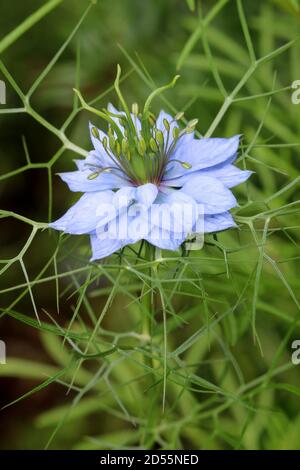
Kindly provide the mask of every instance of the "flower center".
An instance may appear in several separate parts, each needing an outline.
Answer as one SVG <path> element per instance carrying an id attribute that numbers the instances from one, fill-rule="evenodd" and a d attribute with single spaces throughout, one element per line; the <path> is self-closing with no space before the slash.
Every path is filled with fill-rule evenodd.
<path id="1" fill-rule="evenodd" d="M 106 167 L 97 167 L 94 172 L 89 175 L 89 178 L 96 178 L 101 172 L 114 172 L 120 176 L 121 173 L 124 176 L 133 184 L 137 186 L 150 182 L 154 184 L 159 185 L 162 180 L 168 164 L 172 162 L 180 164 L 184 168 L 190 168 L 189 163 L 174 159 L 169 160 L 183 135 L 193 132 L 197 123 L 196 119 L 191 121 L 182 129 L 179 128 L 178 121 L 182 118 L 183 112 L 176 115 L 174 119 L 170 121 L 165 118 L 159 120 L 155 118 L 154 114 L 149 112 L 146 117 L 139 114 L 137 104 L 133 104 L 131 113 L 122 113 L 116 114 L 106 110 L 109 124 L 107 135 L 101 138 L 96 127 L 92 128 L 93 136 L 101 141 L 104 150 L 109 158 L 111 164 Z"/>

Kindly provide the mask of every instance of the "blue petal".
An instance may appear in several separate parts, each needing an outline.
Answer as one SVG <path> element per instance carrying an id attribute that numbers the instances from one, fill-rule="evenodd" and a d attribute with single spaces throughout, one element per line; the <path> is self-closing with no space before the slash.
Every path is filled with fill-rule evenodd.
<path id="1" fill-rule="evenodd" d="M 127 186 L 122 188 L 116 192 L 114 197 L 114 201 L 115 206 L 123 207 L 127 207 L 134 203 L 138 203 L 143 205 L 148 208 L 153 202 L 155 200 L 158 193 L 158 189 L 157 186 L 151 183 L 147 183 L 136 188 Z"/>
<path id="2" fill-rule="evenodd" d="M 59 174 L 63 181 L 67 183 L 71 191 L 78 192 L 88 192 L 99 191 L 109 189 L 115 189 L 120 188 L 124 186 L 128 186 L 130 182 L 124 178 L 116 175 L 111 172 L 110 173 L 104 172 L 99 174 L 96 178 L 92 179 L 87 178 L 92 173 L 90 169 L 82 171 L 64 172 Z"/>
<path id="3" fill-rule="evenodd" d="M 150 227 L 148 211 L 156 197 L 158 193 L 158 189 L 155 185 L 148 183 L 137 188 L 131 187 L 126 187 L 122 188 L 114 194 L 113 203 L 117 211 L 118 216 L 113 225 L 115 237 L 119 239 L 119 234 L 123 233 L 122 238 L 127 238 L 128 242 L 133 243 L 143 238 L 149 233 Z M 124 231 L 126 231 L 125 237 L 124 235 Z"/>
<path id="4" fill-rule="evenodd" d="M 144 239 L 148 236 L 151 228 L 149 222 L 149 218 L 145 215 L 150 213 L 144 206 L 142 207 L 139 205 L 132 205 L 128 210 L 128 216 L 127 220 L 128 226 L 128 237 L 131 241 L 133 243 L 139 240 Z M 120 222 L 122 225 L 122 217 L 120 217 Z"/>
<path id="5" fill-rule="evenodd" d="M 157 247 L 161 249 L 164 249 L 172 251 L 177 251 L 186 238 L 185 234 L 180 236 L 178 233 L 170 232 L 159 227 L 154 226 L 148 236 L 145 237 L 145 240 Z"/>
<path id="6" fill-rule="evenodd" d="M 127 207 L 134 202 L 135 202 L 136 192 L 136 187 L 124 186 L 116 192 L 115 193 L 113 198 L 113 202 L 114 206 L 120 210 Z"/>
<path id="7" fill-rule="evenodd" d="M 76 165 L 78 170 L 83 171 L 85 168 L 86 170 L 86 161 L 88 157 L 87 158 L 79 159 L 73 159 L 73 160 Z"/>
<path id="8" fill-rule="evenodd" d="M 89 158 L 93 159 L 98 160 L 98 164 L 103 167 L 118 167 L 117 163 L 116 162 L 116 158 L 114 158 L 110 157 L 103 146 L 102 141 L 105 136 L 108 142 L 108 138 L 106 134 L 99 129 L 96 128 L 98 132 L 100 140 L 96 137 L 93 134 L 92 129 L 96 127 L 90 122 L 89 124 L 90 132 L 91 139 L 95 149 L 95 151 L 91 151 L 89 157 L 87 157 L 87 164 Z"/>
<path id="9" fill-rule="evenodd" d="M 97 170 L 97 169 L 110 167 L 117 168 L 117 166 L 113 159 L 112 159 L 106 154 L 104 155 L 94 150 L 95 151 L 90 151 L 87 157 L 83 159 L 75 159 L 74 161 L 77 167 L 77 169 L 81 171 L 90 170 L 91 173 Z M 119 170 L 115 170 L 118 171 L 119 173 Z"/>
<path id="10" fill-rule="evenodd" d="M 144 209 L 142 209 L 137 205 L 133 205 L 128 208 L 128 211 L 124 211 L 118 215 L 116 219 L 111 222 L 107 228 L 107 231 L 111 233 L 111 237 L 119 240 L 125 243 L 125 244 L 134 243 L 144 238 L 148 235 L 149 231 L 149 226 L 144 216 Z"/>
<path id="11" fill-rule="evenodd" d="M 155 227 L 159 227 L 162 231 L 166 231 L 172 233 L 181 234 L 184 239 L 189 232 L 190 232 L 198 216 L 198 205 L 192 197 L 180 191 L 172 190 L 165 194 L 160 191 L 157 198 L 151 208 L 151 212 L 149 220 L 151 230 Z"/>
<path id="12" fill-rule="evenodd" d="M 233 218 L 229 212 L 225 212 L 223 213 L 211 215 L 208 215 L 204 217 L 204 229 L 205 233 L 208 233 L 221 231 L 227 229 L 231 227 L 236 227 L 236 225 L 233 219 Z"/>
<path id="13" fill-rule="evenodd" d="M 92 252 L 92 256 L 90 260 L 91 261 L 104 258 L 112 254 L 120 249 L 124 246 L 120 240 L 107 238 L 102 240 L 96 233 L 91 233 L 90 237 Z"/>
<path id="14" fill-rule="evenodd" d="M 109 223 L 101 226 L 101 224 L 97 224 L 97 229 L 91 235 L 91 240 L 93 255 L 92 260 L 99 259 L 111 255 L 112 253 L 129 244 L 133 244 L 147 236 L 149 231 L 148 227 L 143 223 L 143 219 L 138 215 L 131 216 L 130 212 L 132 208 L 130 207 L 129 211 L 124 211 L 118 214 L 114 219 L 109 221 Z"/>
<path id="15" fill-rule="evenodd" d="M 95 150 L 101 155 L 107 155 L 101 141 L 105 137 L 107 137 L 105 133 L 101 130 L 96 127 L 92 122 L 89 122 L 90 137 L 93 144 Z M 99 135 L 99 138 L 95 137 L 92 131 L 93 129 L 94 127 L 97 131 Z"/>
<path id="16" fill-rule="evenodd" d="M 119 117 L 125 116 L 126 118 L 126 114 L 124 111 L 120 111 L 113 106 L 112 103 L 109 103 L 107 107 L 108 111 L 112 113 L 121 116 Z M 120 123 L 119 118 L 112 116 L 110 116 L 111 118 L 117 125 L 119 127 L 122 129 L 124 129 L 122 125 Z"/>
<path id="17" fill-rule="evenodd" d="M 90 169 L 92 172 L 96 170 L 96 167 L 102 167 L 103 165 L 102 161 L 99 155 L 96 151 L 91 151 L 86 158 L 80 159 L 75 159 L 74 161 L 76 165 L 78 170 L 83 171 Z"/>
<path id="18" fill-rule="evenodd" d="M 136 191 L 136 197 L 138 202 L 148 207 L 154 202 L 158 194 L 158 190 L 157 186 L 151 183 L 148 183 L 138 187 Z"/>
<path id="19" fill-rule="evenodd" d="M 171 115 L 167 113 L 163 110 L 161 110 L 158 117 L 157 116 L 156 125 L 157 129 L 162 131 L 162 132 L 166 131 L 166 129 L 164 125 L 164 119 L 168 121 L 169 125 L 174 127 L 178 127 L 178 125 L 177 123 Z"/>
<path id="20" fill-rule="evenodd" d="M 191 175 L 189 180 L 185 183 L 180 191 L 182 191 L 192 197 L 195 201 L 203 206 L 204 214 L 215 214 L 229 210 L 237 205 L 237 201 L 232 193 L 222 182 L 215 178 L 199 173 L 195 175 Z"/>
<path id="21" fill-rule="evenodd" d="M 118 226 L 117 239 L 119 233 L 124 233 L 125 227 L 127 231 L 125 237 L 130 243 L 134 243 L 139 240 L 144 238 L 150 231 L 149 211 L 148 210 L 157 197 L 158 191 L 157 187 L 150 183 L 134 188 L 129 187 L 120 189 L 114 196 L 113 201 L 118 210 L 118 218 L 115 222 L 114 227 Z"/>
<path id="22" fill-rule="evenodd" d="M 142 238 L 149 233 L 150 227 L 147 221 L 148 208 L 149 208 L 156 197 L 158 190 L 156 186 L 150 183 L 149 184 L 143 185 L 137 188 L 133 187 L 124 187 L 113 194 L 112 201 L 112 207 L 109 215 L 97 224 L 97 230 L 103 230 L 105 225 L 108 223 L 107 231 L 112 232 L 113 233 L 112 237 L 118 239 L 127 239 L 129 243 L 133 243 Z"/>
<path id="23" fill-rule="evenodd" d="M 104 204 L 111 204 L 113 193 L 112 191 L 103 191 L 99 192 L 86 193 L 59 219 L 49 225 L 50 227 L 67 233 L 78 234 L 90 233 L 94 230 L 101 219 L 102 216 L 98 209 Z"/>
<path id="24" fill-rule="evenodd" d="M 165 175 L 165 180 L 169 180 L 198 170 L 211 167 L 221 163 L 235 156 L 239 145 L 239 135 L 238 135 L 228 139 L 224 138 L 209 138 L 193 139 L 187 143 L 183 140 L 180 139 L 176 146 L 174 151 L 170 158 L 170 162 L 175 159 L 189 164 L 192 168 L 188 169 L 183 167 L 177 162 L 168 165 Z"/>
<path id="25" fill-rule="evenodd" d="M 227 165 L 222 165 L 209 168 L 201 170 L 201 174 L 214 177 L 218 179 L 228 188 L 236 186 L 246 181 L 250 177 L 253 172 L 248 170 L 242 170 L 235 166 L 231 164 Z"/>
<path id="26" fill-rule="evenodd" d="M 169 148 L 173 141 L 173 129 L 179 125 L 177 123 L 171 115 L 162 110 L 159 115 L 156 121 L 156 125 L 157 129 L 163 132 L 164 136 L 164 140 L 166 141 L 168 132 L 167 131 L 164 124 L 164 120 L 166 120 L 169 124 L 170 128 L 167 148 Z"/>
<path id="27" fill-rule="evenodd" d="M 164 179 L 163 182 L 166 185 L 172 187 L 181 187 L 190 180 L 191 176 L 200 174 L 214 177 L 220 180 L 226 187 L 231 188 L 240 184 L 246 181 L 254 172 L 247 170 L 242 170 L 235 166 L 227 162 L 208 168 L 196 171 L 191 173 L 189 172 L 179 177 L 171 179 Z"/>

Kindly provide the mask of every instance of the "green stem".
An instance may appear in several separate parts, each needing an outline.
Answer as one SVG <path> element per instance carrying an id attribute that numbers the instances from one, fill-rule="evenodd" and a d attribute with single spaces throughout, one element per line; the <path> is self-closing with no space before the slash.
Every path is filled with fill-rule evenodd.
<path id="1" fill-rule="evenodd" d="M 151 286 L 151 281 L 150 282 L 150 286 L 148 282 L 144 283 L 142 294 L 143 317 L 142 328 L 142 333 L 145 337 L 149 338 L 149 343 L 151 343 L 151 335 L 153 315 L 154 311 L 153 306 L 153 292 Z M 147 262 L 151 263 L 154 258 L 154 247 L 146 241 L 145 246 L 145 257 Z M 152 276 L 152 268 L 150 265 L 148 269 L 148 274 L 151 280 Z M 149 364 L 149 358 L 145 354 L 145 363 Z M 151 368 L 152 366 L 152 360 L 150 360 Z"/>
<path id="2" fill-rule="evenodd" d="M 151 369 L 147 375 L 146 388 L 147 399 L 145 401 L 145 413 L 146 421 L 141 443 L 144 448 L 151 449 L 155 441 L 155 434 L 153 431 L 155 427 L 156 417 L 155 411 L 156 407 L 158 388 L 154 386 L 155 382 L 154 362 L 152 352 L 152 325 L 154 313 L 154 305 L 153 292 L 151 284 L 152 272 L 152 267 L 150 264 L 148 269 L 150 281 L 145 281 L 142 294 L 142 306 L 144 307 L 142 313 L 143 317 L 142 328 L 142 333 L 148 340 L 149 347 L 142 357 L 147 370 Z M 154 252 L 155 248 L 146 241 L 145 250 L 145 258 L 150 263 L 154 260 Z"/>

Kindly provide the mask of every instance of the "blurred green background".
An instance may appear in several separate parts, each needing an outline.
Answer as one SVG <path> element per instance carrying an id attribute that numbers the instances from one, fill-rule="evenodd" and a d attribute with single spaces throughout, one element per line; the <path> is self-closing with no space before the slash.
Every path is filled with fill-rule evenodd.
<path id="1" fill-rule="evenodd" d="M 7 344 L 7 365 L 0 365 L 0 408 L 19 398 L 24 398 L 1 411 L 1 449 L 27 449 L 48 447 L 91 449 L 119 448 L 270 449 L 300 449 L 300 368 L 291 362 L 291 342 L 300 337 L 299 318 L 299 203 L 300 107 L 291 103 L 292 82 L 300 78 L 300 7 L 297 1 L 245 1 L 123 0 L 97 1 L 83 19 L 89 0 L 66 0 L 59 2 L 0 0 L 0 77 L 7 85 L 7 104 L 0 106 L 0 182 L 1 338 Z M 236 213 L 239 230 L 222 233 L 217 238 L 207 237 L 204 249 L 183 261 L 176 257 L 160 267 L 161 288 L 167 304 L 168 348 L 166 410 L 162 412 L 161 385 L 164 365 L 163 356 L 162 301 L 156 298 L 157 315 L 153 330 L 158 396 L 150 404 L 145 397 L 149 395 L 140 356 L 144 346 L 134 334 L 140 332 L 140 314 L 137 300 L 141 290 L 141 277 L 123 271 L 120 278 L 115 266 L 119 261 L 118 255 L 96 268 L 88 264 L 89 250 L 87 237 L 60 238 L 49 231 L 37 230 L 23 257 L 22 252 L 33 227 L 12 214 L 18 214 L 36 222 L 46 222 L 60 216 L 76 198 L 54 173 L 73 170 L 76 153 L 69 148 L 59 154 L 60 140 L 45 122 L 59 129 L 71 115 L 75 118 L 64 129 L 69 141 L 84 149 L 90 150 L 87 122 L 91 119 L 101 126 L 101 122 L 82 111 L 72 114 L 75 85 L 88 101 L 100 96 L 95 106 L 104 107 L 109 101 L 118 104 L 112 89 L 117 63 L 121 64 L 124 76 L 122 88 L 128 102 L 142 103 L 154 87 L 168 83 L 177 72 L 182 76 L 175 88 L 154 103 L 156 113 L 162 107 L 171 112 L 185 110 L 187 119 L 199 118 L 198 131 L 204 135 L 209 128 L 214 136 L 243 135 L 239 164 L 255 171 L 249 183 L 235 190 L 241 205 Z M 95 321 L 108 306 L 104 321 L 97 333 L 95 351 L 109 349 L 116 339 L 132 346 L 104 358 L 83 361 L 73 383 L 69 365 L 72 347 L 62 338 L 68 330 L 76 344 L 85 345 Z M 64 43 L 65 49 L 32 93 L 30 113 L 13 110 L 25 106 L 13 85 L 17 84 L 25 95 Z M 43 5 L 52 3 L 54 8 L 24 31 L 15 29 Z M 215 120 L 227 94 L 231 97 L 230 105 L 220 120 Z M 43 324 L 36 323 L 31 294 Z M 81 18 L 82 22 L 72 39 L 69 35 Z M 134 263 L 134 254 L 128 251 L 128 259 Z M 14 263 L 6 261 L 19 256 Z"/>

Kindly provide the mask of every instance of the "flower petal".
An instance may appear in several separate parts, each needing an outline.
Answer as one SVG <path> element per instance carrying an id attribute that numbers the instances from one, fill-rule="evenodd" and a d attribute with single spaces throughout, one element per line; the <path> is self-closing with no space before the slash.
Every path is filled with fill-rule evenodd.
<path id="1" fill-rule="evenodd" d="M 167 231 L 162 229 L 161 227 L 153 226 L 151 232 L 145 238 L 146 241 L 159 248 L 173 251 L 177 251 L 186 238 L 186 236 L 182 235 L 181 236 L 177 233 Z"/>
<path id="2" fill-rule="evenodd" d="M 139 213 L 131 212 L 132 207 L 130 207 L 128 211 L 122 211 L 114 218 L 105 224 L 98 224 L 97 228 L 93 234 L 91 234 L 91 240 L 93 255 L 92 260 L 99 259 L 108 256 L 126 245 L 135 243 L 148 235 L 149 230 Z"/>
<path id="3" fill-rule="evenodd" d="M 214 177 L 221 181 L 227 188 L 230 188 L 238 185 L 246 181 L 250 177 L 253 172 L 248 170 L 242 170 L 231 164 L 226 165 L 217 165 L 217 166 L 201 170 L 201 174 Z"/>
<path id="4" fill-rule="evenodd" d="M 49 225 L 50 227 L 67 233 L 78 234 L 90 233 L 94 230 L 101 219 L 105 214 L 99 210 L 103 204 L 111 204 L 114 192 L 110 191 L 102 191 L 98 192 L 86 193 L 59 219 Z"/>
<path id="5" fill-rule="evenodd" d="M 118 239 L 126 244 L 130 244 L 135 243 L 143 238 L 148 235 L 149 231 L 149 226 L 147 222 L 147 218 L 144 217 L 144 209 L 140 209 L 139 205 L 133 205 L 126 210 L 119 213 L 117 217 L 109 223 L 106 229 L 108 234 L 109 232 L 110 238 Z"/>
<path id="6" fill-rule="evenodd" d="M 130 205 L 138 203 L 143 205 L 147 208 L 150 207 L 154 200 L 155 200 L 158 193 L 158 189 L 157 186 L 151 183 L 147 183 L 136 188 L 132 186 L 127 186 L 120 189 L 116 192 L 113 201 L 116 207 L 127 207 Z"/>
<path id="7" fill-rule="evenodd" d="M 142 126 L 141 125 L 140 119 L 132 113 L 130 113 L 131 117 L 136 129 L 137 133 L 139 134 L 141 131 Z M 108 111 L 109 111 L 114 114 L 116 114 L 122 116 L 126 116 L 126 114 L 124 111 L 120 111 L 115 108 L 110 102 L 108 105 Z M 124 128 L 120 122 L 118 118 L 111 116 L 111 117 L 121 130 L 122 130 L 122 128 L 124 133 Z"/>
<path id="8" fill-rule="evenodd" d="M 198 216 L 198 206 L 194 199 L 189 195 L 177 190 L 172 190 L 165 194 L 159 191 L 158 197 L 152 205 L 150 209 L 151 211 L 148 216 L 151 229 L 156 226 L 157 227 L 168 232 L 174 232 L 182 234 L 183 238 L 190 232 Z"/>
<path id="9" fill-rule="evenodd" d="M 236 186 L 246 181 L 254 172 L 247 170 L 242 170 L 235 166 L 229 163 L 223 163 L 218 165 L 193 172 L 192 173 L 188 172 L 181 176 L 176 178 L 162 180 L 164 184 L 170 187 L 178 188 L 182 187 L 185 183 L 189 181 L 192 176 L 200 174 L 214 177 L 218 179 L 228 188 Z"/>
<path id="10" fill-rule="evenodd" d="M 120 249 L 125 245 L 120 240 L 107 238 L 101 238 L 95 232 L 90 235 L 91 246 L 92 250 L 92 256 L 90 260 L 91 261 L 97 260 L 109 256 Z"/>
<path id="11" fill-rule="evenodd" d="M 165 180 L 169 180 L 198 170 L 214 166 L 227 160 L 235 156 L 239 145 L 239 134 L 231 138 L 209 138 L 193 139 L 187 143 L 183 140 L 180 139 L 177 144 L 173 153 L 170 158 L 170 161 L 177 160 L 191 165 L 190 170 L 183 167 L 177 162 L 168 165 L 165 176 Z"/>
<path id="12" fill-rule="evenodd" d="M 106 155 L 106 153 L 101 141 L 102 139 L 103 141 L 103 137 L 107 137 L 105 133 L 101 130 L 96 127 L 92 122 L 89 122 L 90 137 L 93 144 L 95 150 L 101 154 L 103 154 L 102 153 Z M 94 128 L 99 136 L 99 138 L 94 135 Z"/>
<path id="13" fill-rule="evenodd" d="M 106 168 L 117 168 L 115 161 L 106 154 L 104 155 L 94 150 L 95 151 L 90 151 L 87 157 L 83 159 L 78 159 L 74 160 L 78 170 L 82 171 L 89 170 L 91 173 L 96 171 L 97 169 Z M 115 173 L 120 175 L 123 173 Z M 117 169 L 116 172 L 120 172 Z"/>
<path id="14" fill-rule="evenodd" d="M 166 130 L 164 124 L 164 119 L 168 121 L 169 124 L 178 127 L 178 125 L 172 116 L 164 111 L 165 110 L 161 110 L 157 118 L 156 123 L 156 127 L 163 132 Z"/>
<path id="15" fill-rule="evenodd" d="M 180 191 L 181 191 L 190 196 L 199 204 L 203 205 L 204 214 L 215 214 L 229 210 L 237 205 L 237 201 L 231 191 L 219 180 L 210 176 L 206 176 L 199 172 L 197 175 L 191 175 L 190 179 L 185 183 Z"/>
<path id="16" fill-rule="evenodd" d="M 114 193 L 113 202 L 114 206 L 119 210 L 126 208 L 131 204 L 135 202 L 136 192 L 136 187 L 125 186 L 120 189 Z"/>
<path id="17" fill-rule="evenodd" d="M 82 171 L 78 171 L 58 173 L 62 180 L 68 184 L 70 190 L 76 192 L 89 192 L 120 188 L 124 186 L 128 186 L 130 182 L 124 178 L 126 177 L 117 176 L 116 174 L 105 172 L 101 173 L 93 179 L 87 178 L 92 174 L 91 170 L 86 170 Z"/>
<path id="18" fill-rule="evenodd" d="M 111 223 L 111 227 L 108 227 L 108 231 L 113 231 L 113 237 L 120 239 L 126 238 L 132 240 L 131 243 L 133 243 L 142 237 L 143 234 L 148 234 L 149 230 L 147 213 L 149 208 L 156 197 L 158 190 L 156 186 L 150 183 L 137 187 L 124 187 L 113 193 L 111 210 L 108 216 L 97 224 L 97 228 L 101 231 L 107 223 Z"/>
<path id="19" fill-rule="evenodd" d="M 136 197 L 138 202 L 148 207 L 154 202 L 158 194 L 158 190 L 157 186 L 151 183 L 148 183 L 138 187 L 136 191 Z"/>
<path id="20" fill-rule="evenodd" d="M 169 148 L 173 141 L 173 129 L 179 125 L 177 123 L 171 115 L 162 110 L 163 111 L 160 111 L 158 118 L 157 116 L 156 125 L 157 129 L 161 131 L 163 133 L 165 141 L 166 141 L 167 135 L 168 133 L 164 124 L 165 119 L 168 123 L 170 128 L 167 148 Z"/>
<path id="21" fill-rule="evenodd" d="M 126 117 L 126 113 L 124 111 L 120 111 L 116 108 L 114 107 L 112 103 L 109 103 L 107 107 L 107 108 L 110 113 L 115 114 L 121 117 L 124 116 Z M 116 126 L 123 128 L 120 123 L 119 118 L 114 116 L 110 116 L 113 121 L 118 125 Z"/>
<path id="22" fill-rule="evenodd" d="M 223 213 L 211 215 L 208 215 L 204 217 L 204 229 L 205 233 L 208 233 L 221 231 L 227 229 L 231 227 L 236 227 L 236 225 L 232 216 L 229 212 L 225 212 Z"/>

